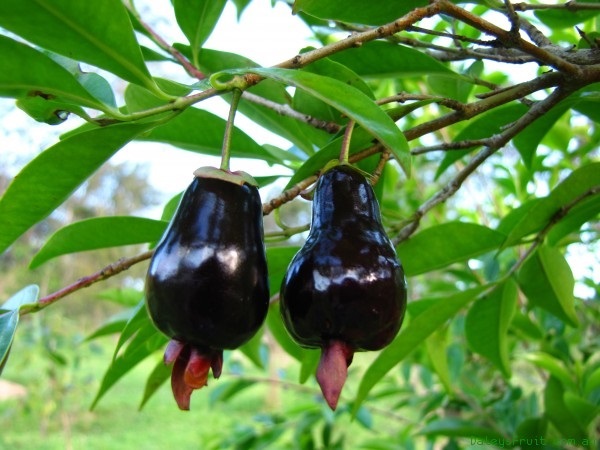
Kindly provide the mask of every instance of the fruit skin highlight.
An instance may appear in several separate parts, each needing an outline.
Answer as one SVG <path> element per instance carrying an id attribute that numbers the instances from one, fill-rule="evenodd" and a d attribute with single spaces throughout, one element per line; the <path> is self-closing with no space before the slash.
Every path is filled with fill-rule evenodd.
<path id="1" fill-rule="evenodd" d="M 269 291 L 267 267 L 263 235 L 262 206 L 257 187 L 248 182 L 249 176 L 209 169 L 205 171 L 199 168 L 194 179 L 185 192 L 174 216 L 157 247 L 149 265 L 145 286 L 147 310 L 155 326 L 163 333 L 172 339 L 165 352 L 165 363 L 174 365 L 171 380 L 174 396 L 180 409 L 189 410 L 191 392 L 206 385 L 209 369 L 217 379 L 222 369 L 223 349 L 234 349 L 248 341 L 260 328 L 266 316 L 269 303 Z"/>
<path id="2" fill-rule="evenodd" d="M 282 283 L 280 294 L 281 311 L 285 326 L 295 341 L 305 347 L 322 349 L 317 378 L 326 401 L 332 409 L 336 408 L 354 352 L 381 349 L 392 341 L 400 329 L 406 309 L 406 283 L 403 269 L 398 259 L 394 248 L 383 227 L 378 203 L 371 185 L 361 173 L 347 164 L 340 164 L 328 170 L 319 178 L 315 190 L 311 228 L 306 242 L 292 260 Z"/>

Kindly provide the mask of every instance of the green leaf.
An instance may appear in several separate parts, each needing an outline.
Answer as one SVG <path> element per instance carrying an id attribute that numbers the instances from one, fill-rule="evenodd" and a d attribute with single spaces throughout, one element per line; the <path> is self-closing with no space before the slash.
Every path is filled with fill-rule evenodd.
<path id="1" fill-rule="evenodd" d="M 589 402 L 573 392 L 566 391 L 563 399 L 566 406 L 580 426 L 585 429 L 597 418 L 600 411 L 600 407 Z"/>
<path id="2" fill-rule="evenodd" d="M 406 46 L 397 45 L 382 41 L 373 41 L 358 47 L 349 49 L 331 56 L 330 59 L 347 67 L 359 75 L 366 78 L 395 78 L 418 77 L 434 74 L 450 76 L 463 79 L 464 77 L 454 72 L 434 58 L 422 52 Z"/>
<path id="3" fill-rule="evenodd" d="M 532 352 L 525 355 L 524 359 L 549 372 L 552 377 L 560 382 L 567 389 L 577 390 L 577 386 L 570 373 L 562 361 L 544 352 Z"/>
<path id="4" fill-rule="evenodd" d="M 319 150 L 306 160 L 294 173 L 284 189 L 289 189 L 297 183 L 319 172 L 327 163 L 333 159 L 338 159 L 340 153 L 343 136 L 339 136 L 331 141 L 324 147 Z M 360 126 L 353 131 L 350 147 L 350 155 L 364 149 L 366 145 L 370 144 L 373 140 L 371 135 Z"/>
<path id="5" fill-rule="evenodd" d="M 355 73 L 344 65 L 335 62 L 328 58 L 323 58 L 300 70 L 336 79 L 348 85 L 356 88 L 372 99 L 374 98 L 373 93 L 364 81 Z M 343 123 L 347 121 L 337 110 L 303 90 L 297 89 L 294 95 L 292 107 L 296 110 L 314 118 L 336 123 Z"/>
<path id="6" fill-rule="evenodd" d="M 102 337 L 113 334 L 120 333 L 130 318 L 130 311 L 124 311 L 124 312 L 115 316 L 110 318 L 105 322 L 98 328 L 85 338 L 85 341 L 90 341 Z"/>
<path id="7" fill-rule="evenodd" d="M 292 259 L 301 248 L 297 246 L 290 246 L 282 247 L 276 246 L 278 247 L 268 247 L 266 251 L 269 277 L 269 288 L 272 295 L 279 292 L 283 278 Z"/>
<path id="8" fill-rule="evenodd" d="M 391 370 L 410 353 L 419 347 L 419 345 L 448 320 L 452 318 L 458 311 L 479 296 L 488 286 L 481 286 L 476 288 L 469 289 L 447 297 L 443 297 L 433 301 L 428 300 L 431 304 L 428 308 L 408 323 L 400 332 L 393 342 L 379 354 L 364 374 L 359 386 L 353 409 L 354 415 L 371 390 L 381 378 Z"/>
<path id="9" fill-rule="evenodd" d="M 299 376 L 299 383 L 303 384 L 309 379 L 311 375 L 315 374 L 319 363 L 321 352 L 316 349 L 303 349 L 303 356 L 300 362 L 301 364 Z"/>
<path id="10" fill-rule="evenodd" d="M 12 310 L 0 314 L 0 376 L 8 358 L 19 320 L 19 310 Z"/>
<path id="11" fill-rule="evenodd" d="M 600 186 L 600 162 L 594 162 L 577 169 L 553 189 L 551 193 L 529 209 L 528 214 L 524 214 L 518 222 L 511 221 L 510 226 L 505 226 L 501 224 L 498 228 L 507 229 L 511 229 L 507 234 L 506 241 L 503 246 L 507 247 L 519 242 L 523 238 L 544 228 L 561 208 L 571 203 L 587 192 L 591 189 Z"/>
<path id="12" fill-rule="evenodd" d="M 16 106 L 38 122 L 45 123 L 49 125 L 57 125 L 62 123 L 67 120 L 70 112 L 74 112 L 81 117 L 87 117 L 87 115 L 81 107 L 65 102 L 53 100 L 49 100 L 43 97 L 37 96 L 22 97 L 16 101 Z"/>
<path id="13" fill-rule="evenodd" d="M 167 340 L 161 333 L 155 333 L 149 337 L 144 337 L 144 341 L 139 345 L 135 345 L 132 349 L 119 356 L 112 361 L 102 380 L 101 385 L 91 406 L 93 410 L 100 400 L 112 386 L 139 363 L 151 354 L 164 346 Z"/>
<path id="14" fill-rule="evenodd" d="M 87 2 L 76 0 L 3 0 L 0 4 L 0 25 L 29 41 L 49 50 L 104 69 L 128 81 L 145 86 L 152 90 L 158 91 L 145 65 L 139 45 L 136 40 L 130 19 L 123 3 L 119 0 L 108 0 Z"/>
<path id="15" fill-rule="evenodd" d="M 235 71 L 230 73 L 240 73 L 249 72 L 302 89 L 340 111 L 367 130 L 392 152 L 406 173 L 410 175 L 410 153 L 407 141 L 403 134 L 393 121 L 384 111 L 362 92 L 337 80 L 312 73 L 288 69 L 270 68 L 255 68 L 242 71 Z M 214 74 L 210 81 L 217 80 L 220 74 Z"/>
<path id="16" fill-rule="evenodd" d="M 453 392 L 448 363 L 448 357 L 447 353 L 448 341 L 447 330 L 445 327 L 441 327 L 429 336 L 425 341 L 427 352 L 433 367 L 443 385 L 446 392 L 451 393 Z"/>
<path id="17" fill-rule="evenodd" d="M 9 355 L 16 331 L 20 316 L 20 310 L 23 306 L 27 307 L 33 304 L 37 301 L 39 294 L 39 287 L 36 285 L 29 285 L 19 291 L 0 306 L 0 375 L 1 375 Z"/>
<path id="18" fill-rule="evenodd" d="M 149 323 L 150 319 L 146 309 L 145 301 L 143 298 L 136 306 L 131 309 L 130 317 L 121 332 L 113 354 L 113 361 L 117 356 L 124 344 L 142 328 Z"/>
<path id="19" fill-rule="evenodd" d="M 173 368 L 169 365 L 165 365 L 162 360 L 158 361 L 155 367 L 146 380 L 146 384 L 144 390 L 143 396 L 138 409 L 141 410 L 162 384 L 169 379 Z"/>
<path id="20" fill-rule="evenodd" d="M 468 124 L 459 132 L 453 140 L 453 142 L 481 139 L 501 133 L 504 127 L 508 124 L 512 123 L 527 112 L 528 108 L 520 103 L 512 103 L 507 105 L 497 107 L 470 120 Z M 435 174 L 436 179 L 440 177 L 445 171 L 449 167 L 455 162 L 459 160 L 473 150 L 473 148 L 453 151 L 446 152 L 442 161 Z"/>
<path id="21" fill-rule="evenodd" d="M 274 303 L 271 303 L 266 320 L 266 323 L 270 332 L 275 340 L 286 353 L 298 361 L 302 361 L 305 351 L 297 344 L 292 340 L 284 326 L 281 316 L 279 304 L 278 302 Z"/>
<path id="22" fill-rule="evenodd" d="M 68 70 L 44 54 L 24 44 L 13 40 L 5 36 L 0 35 L 0 54 L 11 56 L 0 58 L 0 96 L 15 98 L 27 96 L 33 98 L 38 97 L 49 100 L 56 97 L 62 101 L 101 110 L 107 109 L 86 90 Z M 0 3 L 0 11 L 4 4 Z"/>
<path id="23" fill-rule="evenodd" d="M 307 155 L 313 154 L 315 146 L 325 145 L 331 136 L 323 130 L 319 130 L 309 125 L 292 118 L 284 116 L 271 109 L 243 99 L 239 105 L 239 111 L 262 127 L 290 141 Z M 200 69 L 207 73 L 214 73 L 229 69 L 259 67 L 259 65 L 253 61 L 237 54 L 207 49 L 203 49 L 200 56 Z M 280 105 L 291 105 L 291 98 L 287 91 L 285 85 L 271 80 L 265 80 L 257 85 L 250 88 L 248 92 Z M 185 48 L 175 45 L 177 49 L 186 53 Z M 188 48 L 187 53 L 191 54 Z"/>
<path id="24" fill-rule="evenodd" d="M 553 246 L 557 244 L 561 239 L 568 235 L 581 229 L 582 225 L 590 221 L 598 218 L 598 214 L 600 214 L 600 195 L 597 194 L 587 199 L 580 202 L 568 212 L 568 214 L 555 225 L 551 229 L 547 236 L 548 243 Z"/>
<path id="25" fill-rule="evenodd" d="M 476 301 L 470 308 L 465 321 L 466 338 L 472 350 L 484 356 L 500 369 L 506 378 L 510 378 L 511 374 L 507 336 L 509 326 L 517 305 L 517 286 L 513 280 L 509 280 L 497 286 L 492 292 Z"/>
<path id="26" fill-rule="evenodd" d="M 197 56 L 200 49 L 211 34 L 221 15 L 226 4 L 226 0 L 174 0 L 173 5 L 175 12 L 175 16 L 178 24 L 190 43 L 191 49 L 194 56 L 193 61 L 197 64 Z"/>
<path id="27" fill-rule="evenodd" d="M 221 154 L 226 121 L 219 117 L 206 111 L 195 108 L 188 108 L 176 117 L 144 134 L 136 139 L 141 140 L 167 143 L 183 149 L 203 154 L 218 156 Z M 231 155 L 235 157 L 259 159 L 271 163 L 280 163 L 281 161 L 259 145 L 245 133 L 238 128 L 234 128 L 231 146 Z M 194 168 L 190 168 L 190 176 L 192 175 Z"/>
<path id="28" fill-rule="evenodd" d="M 39 286 L 35 285 L 29 285 L 16 293 L 0 306 L 0 311 L 19 311 L 23 307 L 29 307 L 33 305 L 37 302 L 39 295 Z"/>
<path id="29" fill-rule="evenodd" d="M 559 432 L 565 437 L 570 439 L 581 440 L 588 438 L 584 431 L 567 407 L 564 401 L 565 390 L 558 379 L 554 377 L 550 377 L 546 382 L 546 387 L 544 391 L 544 397 L 545 415 Z"/>
<path id="30" fill-rule="evenodd" d="M 25 166 L 13 180 L 0 200 L 0 252 L 2 252 L 32 226 L 46 217 L 52 212 L 81 184 L 118 150 L 136 135 L 151 125 L 125 124 L 91 130 L 75 134 L 47 149 Z"/>
<path id="31" fill-rule="evenodd" d="M 260 330 L 247 342 L 238 348 L 257 368 L 262 369 L 266 368 L 261 353 L 263 333 L 263 329 Z"/>
<path id="32" fill-rule="evenodd" d="M 559 250 L 543 244 L 523 265 L 518 274 L 518 282 L 521 289 L 528 299 L 532 306 L 543 308 L 570 325 L 576 327 L 579 322 L 575 311 L 574 280 L 571 270 L 565 258 Z"/>
<path id="33" fill-rule="evenodd" d="M 519 152 L 527 168 L 531 169 L 536 152 L 542 140 L 560 118 L 570 107 L 569 103 L 564 102 L 550 110 L 530 124 L 513 139 L 513 143 Z"/>
<path id="34" fill-rule="evenodd" d="M 293 12 L 296 13 L 301 11 L 321 19 L 355 23 L 370 25 L 381 25 L 395 20 L 417 7 L 427 5 L 427 0 L 414 0 L 410 2 L 392 2 L 384 0 L 378 0 L 367 3 L 361 0 L 346 0 L 342 2 L 335 0 L 294 0 Z"/>
<path id="35" fill-rule="evenodd" d="M 566 12 L 563 10 L 558 9 L 556 10 L 545 10 L 535 11 L 535 16 L 546 25 L 553 29 L 558 29 L 571 28 L 578 24 L 597 17 L 597 11 L 570 11 Z"/>
<path id="36" fill-rule="evenodd" d="M 152 242 L 160 239 L 168 223 L 166 222 L 139 217 L 125 216 L 114 216 L 87 219 L 65 226 L 53 234 L 31 261 L 30 268 L 35 268 L 47 261 L 61 255 L 84 251 Z"/>
<path id="37" fill-rule="evenodd" d="M 464 261 L 495 249 L 499 247 L 505 239 L 505 235 L 481 225 L 462 222 L 449 222 L 439 225 L 433 226 L 424 230 L 398 245 L 396 249 L 404 266 L 407 276 L 412 276 L 436 270 L 456 262 Z"/>

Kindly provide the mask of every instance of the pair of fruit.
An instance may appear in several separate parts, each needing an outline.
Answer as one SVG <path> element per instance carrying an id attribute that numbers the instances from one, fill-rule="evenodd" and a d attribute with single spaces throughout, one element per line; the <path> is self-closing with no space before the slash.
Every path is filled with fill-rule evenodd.
<path id="1" fill-rule="evenodd" d="M 205 386 L 210 369 L 216 379 L 221 374 L 223 349 L 237 348 L 252 337 L 260 327 L 267 313 L 269 301 L 267 269 L 263 240 L 262 209 L 257 188 L 248 176 L 213 170 L 199 170 L 183 198 L 151 261 L 146 282 L 146 298 L 149 313 L 157 328 L 171 338 L 165 354 L 165 363 L 174 363 L 171 381 L 174 396 L 180 409 L 188 409 L 192 391 Z M 378 203 L 370 184 L 360 172 L 345 163 L 327 170 L 320 178 L 315 189 L 311 230 L 305 244 L 290 263 L 280 291 L 281 310 L 284 323 L 291 336 L 302 346 L 323 349 L 316 377 L 327 403 L 335 410 L 355 350 L 379 350 L 390 343 L 400 328 L 406 307 L 406 286 L 403 270 L 382 225 Z"/>

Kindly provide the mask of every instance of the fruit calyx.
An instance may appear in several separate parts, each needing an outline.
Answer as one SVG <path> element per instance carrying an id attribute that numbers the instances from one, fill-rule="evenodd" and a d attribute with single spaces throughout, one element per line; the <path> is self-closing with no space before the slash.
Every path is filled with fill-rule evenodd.
<path id="1" fill-rule="evenodd" d="M 347 377 L 348 368 L 352 361 L 354 353 L 354 348 L 347 343 L 341 340 L 331 340 L 325 344 L 322 350 L 320 359 L 316 374 L 316 378 L 326 401 L 332 410 L 336 409 L 341 392 Z"/>
<path id="2" fill-rule="evenodd" d="M 215 379 L 219 378 L 222 371 L 223 357 L 223 350 L 205 350 L 177 340 L 173 338 L 168 344 L 164 354 L 164 362 L 167 366 L 173 364 L 171 379 L 172 392 L 178 406 L 182 410 L 190 410 L 190 398 L 194 390 L 199 389 L 207 385 L 208 376 L 211 369 Z"/>
<path id="3" fill-rule="evenodd" d="M 208 166 L 198 168 L 194 172 L 194 176 L 197 178 L 211 178 L 226 181 L 240 186 L 246 184 L 253 186 L 258 187 L 258 184 L 252 176 L 243 171 L 230 171 Z"/>

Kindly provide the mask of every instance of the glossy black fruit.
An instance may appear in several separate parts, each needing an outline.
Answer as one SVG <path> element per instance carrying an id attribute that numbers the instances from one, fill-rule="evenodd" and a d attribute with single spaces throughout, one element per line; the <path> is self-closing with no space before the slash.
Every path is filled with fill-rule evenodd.
<path id="1" fill-rule="evenodd" d="M 354 352 L 362 350 L 378 350 L 390 343 L 399 331 L 406 308 L 406 285 L 404 273 L 393 246 L 383 228 L 378 203 L 370 184 L 360 172 L 348 165 L 338 165 L 327 171 L 320 177 L 315 190 L 311 228 L 306 243 L 293 259 L 283 280 L 280 295 L 282 316 L 286 327 L 293 338 L 301 345 L 323 349 L 317 377 L 329 405 L 335 409 Z"/>
<path id="2" fill-rule="evenodd" d="M 165 353 L 165 362 L 175 362 L 172 377 L 173 392 L 181 409 L 188 409 L 190 392 L 205 385 L 210 367 L 216 379 L 220 374 L 222 363 L 222 350 L 236 348 L 248 341 L 258 330 L 266 317 L 269 300 L 267 269 L 263 239 L 262 206 L 257 187 L 233 177 L 233 181 L 200 174 L 193 181 L 184 194 L 176 213 L 153 255 L 146 278 L 146 301 L 150 316 L 157 328 L 172 339 Z"/>

